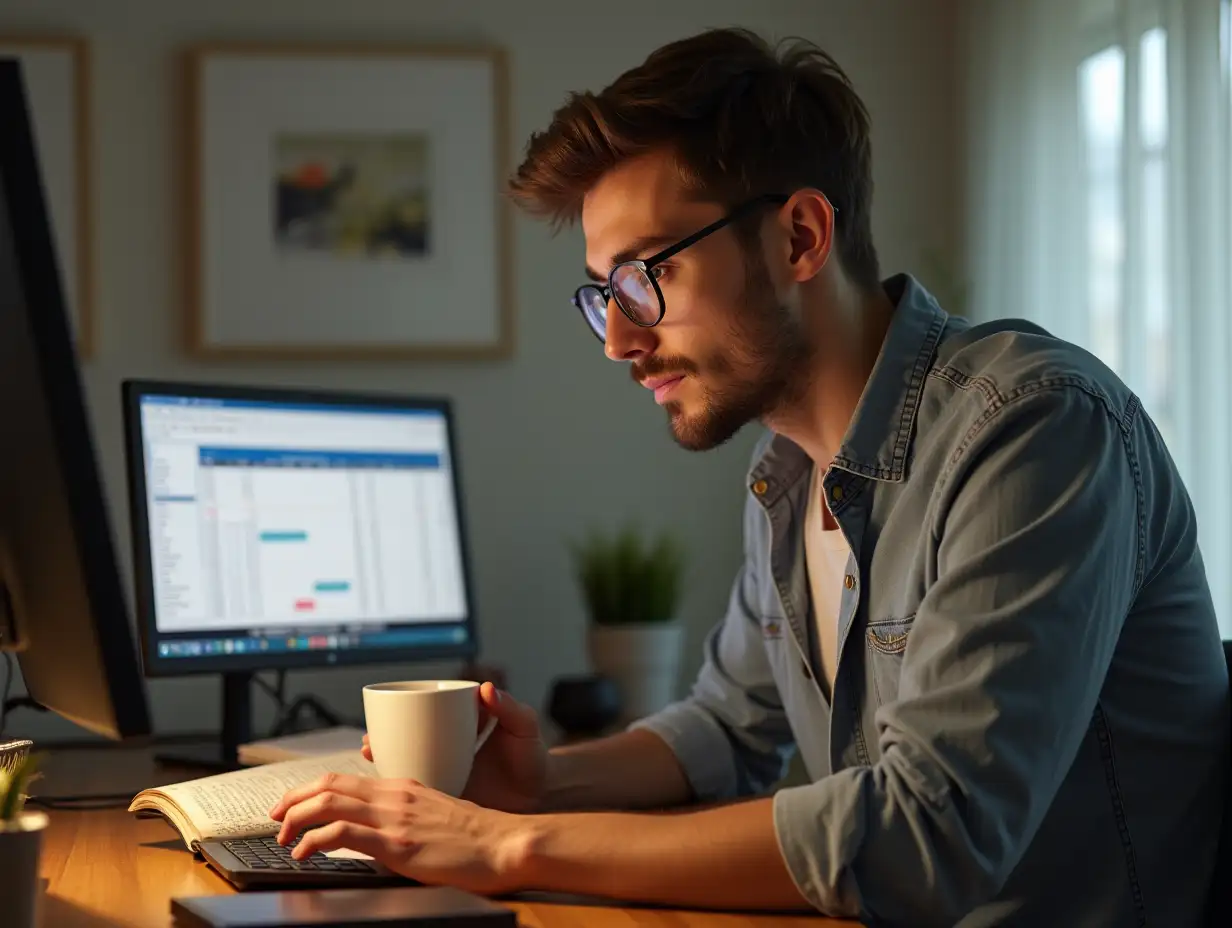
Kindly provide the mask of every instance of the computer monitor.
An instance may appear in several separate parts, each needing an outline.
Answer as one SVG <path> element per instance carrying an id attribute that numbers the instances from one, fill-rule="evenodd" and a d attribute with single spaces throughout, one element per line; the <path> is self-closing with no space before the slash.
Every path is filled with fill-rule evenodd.
<path id="1" fill-rule="evenodd" d="M 0 527 L 0 630 L 0 650 L 15 650 L 29 698 L 17 702 L 49 709 L 91 732 L 113 739 L 145 736 L 151 732 L 146 697 L 83 395 L 20 66 L 13 60 L 0 60 L 0 285 Z"/>
<path id="2" fill-rule="evenodd" d="M 447 400 L 320 390 L 136 381 L 123 384 L 140 628 L 147 675 L 223 673 L 223 736 L 215 758 L 221 767 L 235 765 L 236 747 L 250 737 L 249 681 L 255 671 L 475 656 L 477 643 L 451 405 Z"/>

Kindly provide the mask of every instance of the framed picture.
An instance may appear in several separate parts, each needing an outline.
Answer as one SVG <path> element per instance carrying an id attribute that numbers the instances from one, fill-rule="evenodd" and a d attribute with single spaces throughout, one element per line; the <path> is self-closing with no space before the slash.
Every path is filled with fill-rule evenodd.
<path id="1" fill-rule="evenodd" d="M 84 38 L 69 36 L 29 36 L 0 34 L 0 58 L 15 58 L 20 63 L 32 120 L 35 141 L 61 274 L 70 323 L 80 357 L 89 358 L 94 352 L 92 198 L 89 46 Z"/>
<path id="2" fill-rule="evenodd" d="M 512 350 L 513 314 L 508 210 L 501 190 L 508 164 L 506 59 L 498 48 L 464 49 L 207 45 L 189 49 L 188 341 L 191 353 L 211 357 L 309 358 L 406 357 L 489 358 L 507 356 Z"/>

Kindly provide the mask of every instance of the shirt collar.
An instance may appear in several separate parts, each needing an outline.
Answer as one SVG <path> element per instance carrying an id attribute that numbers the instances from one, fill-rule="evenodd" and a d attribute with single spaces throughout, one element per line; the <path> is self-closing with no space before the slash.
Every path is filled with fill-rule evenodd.
<path id="1" fill-rule="evenodd" d="M 905 478 L 910 440 L 913 433 L 924 382 L 949 317 L 932 296 L 914 277 L 903 273 L 884 280 L 883 289 L 896 305 L 882 347 L 832 466 L 872 479 L 899 483 Z M 767 499 L 791 486 L 812 463 L 803 450 L 782 435 L 773 435 L 749 472 L 750 487 L 760 496 Z"/>

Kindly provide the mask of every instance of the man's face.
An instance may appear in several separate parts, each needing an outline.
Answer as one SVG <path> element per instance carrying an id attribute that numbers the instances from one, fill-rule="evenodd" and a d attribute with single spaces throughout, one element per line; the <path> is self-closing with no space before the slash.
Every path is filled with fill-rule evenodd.
<path id="1" fill-rule="evenodd" d="M 630 362 L 633 379 L 653 390 L 655 400 L 666 408 L 675 440 L 689 450 L 707 450 L 725 442 L 749 421 L 767 416 L 789 401 L 807 371 L 809 353 L 804 333 L 777 297 L 770 272 L 760 247 L 744 247 L 730 225 L 692 245 L 653 269 L 666 304 L 662 320 L 654 327 L 636 326 L 613 301 L 608 307 L 605 352 L 611 359 Z M 613 264 L 631 258 L 647 258 L 722 217 L 724 209 L 714 202 L 702 202 L 686 193 L 669 155 L 656 152 L 628 162 L 605 175 L 587 195 L 582 212 L 588 267 L 605 279 Z"/>

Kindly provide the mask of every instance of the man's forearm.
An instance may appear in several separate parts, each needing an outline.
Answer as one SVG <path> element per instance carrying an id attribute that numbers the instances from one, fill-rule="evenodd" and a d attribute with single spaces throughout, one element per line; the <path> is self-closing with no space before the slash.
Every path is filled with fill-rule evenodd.
<path id="1" fill-rule="evenodd" d="M 585 809 L 618 809 L 631 810 L 671 807 L 691 801 L 692 791 L 684 772 L 671 749 L 658 735 L 643 729 L 635 729 L 597 740 L 554 748 L 549 755 L 546 793 L 543 800 L 543 811 L 567 811 Z"/>
<path id="2" fill-rule="evenodd" d="M 646 813 L 568 813 L 527 816 L 518 823 L 518 833 L 509 845 L 517 850 L 510 857 L 511 877 L 520 889 L 572 893 L 677 906 L 724 909 L 803 910 L 812 908 L 796 887 L 779 850 L 773 818 L 773 799 L 764 798 L 716 808 L 673 815 Z"/>

